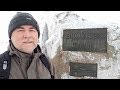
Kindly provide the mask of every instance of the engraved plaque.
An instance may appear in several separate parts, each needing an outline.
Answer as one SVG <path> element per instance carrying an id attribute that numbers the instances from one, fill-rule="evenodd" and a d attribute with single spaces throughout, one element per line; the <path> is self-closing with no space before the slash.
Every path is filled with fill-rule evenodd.
<path id="1" fill-rule="evenodd" d="M 97 77 L 97 64 L 96 63 L 92 64 L 94 63 L 90 64 L 92 63 L 82 63 L 70 62 L 70 75 L 73 76 L 81 77 L 84 76 Z"/>
<path id="2" fill-rule="evenodd" d="M 63 51 L 79 51 L 94 52 L 102 52 L 106 53 L 107 51 L 107 28 L 89 28 L 87 29 L 67 29 L 63 30 L 63 44 L 62 48 L 63 46 Z"/>

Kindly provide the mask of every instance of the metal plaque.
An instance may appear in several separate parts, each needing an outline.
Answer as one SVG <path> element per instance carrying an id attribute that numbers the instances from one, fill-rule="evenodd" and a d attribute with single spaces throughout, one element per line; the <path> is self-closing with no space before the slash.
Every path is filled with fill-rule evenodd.
<path id="1" fill-rule="evenodd" d="M 81 63 L 70 62 L 70 75 L 72 76 L 83 77 L 84 76 L 97 77 L 97 64 Z"/>
<path id="2" fill-rule="evenodd" d="M 107 51 L 107 28 L 89 28 L 87 29 L 67 29 L 63 30 L 63 42 L 62 46 L 63 44 L 62 48 L 63 46 L 63 51 L 79 51 L 94 52 L 102 52 L 106 53 Z"/>

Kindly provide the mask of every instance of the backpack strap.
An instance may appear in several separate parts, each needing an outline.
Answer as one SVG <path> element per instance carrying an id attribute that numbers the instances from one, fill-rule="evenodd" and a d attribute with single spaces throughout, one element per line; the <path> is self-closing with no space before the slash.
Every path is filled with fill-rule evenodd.
<path id="1" fill-rule="evenodd" d="M 10 71 L 11 61 L 9 53 L 9 51 L 5 51 L 4 53 L 0 55 L 0 79 L 8 79 L 9 77 Z"/>
<path id="2" fill-rule="evenodd" d="M 48 60 L 44 54 L 43 53 L 40 55 L 40 59 L 41 61 L 48 70 L 50 72 L 51 78 L 52 79 L 54 79 L 54 77 L 51 72 L 50 65 L 49 61 Z"/>

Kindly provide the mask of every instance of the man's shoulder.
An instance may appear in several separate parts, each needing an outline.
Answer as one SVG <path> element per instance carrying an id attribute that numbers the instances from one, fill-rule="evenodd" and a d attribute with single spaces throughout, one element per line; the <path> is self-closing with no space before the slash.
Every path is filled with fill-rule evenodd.
<path id="1" fill-rule="evenodd" d="M 2 53 L 0 55 L 1 56 L 8 53 L 10 51 L 6 50 L 8 51 L 5 51 Z"/>
<path id="2" fill-rule="evenodd" d="M 10 72 L 11 60 L 9 55 L 9 51 L 6 51 L 1 54 L 0 55 L 0 79 L 8 79 L 9 77 Z"/>
<path id="3" fill-rule="evenodd" d="M 7 56 L 8 58 L 9 54 L 9 51 L 4 51 L 4 52 L 0 54 L 0 61 L 6 57 Z"/>

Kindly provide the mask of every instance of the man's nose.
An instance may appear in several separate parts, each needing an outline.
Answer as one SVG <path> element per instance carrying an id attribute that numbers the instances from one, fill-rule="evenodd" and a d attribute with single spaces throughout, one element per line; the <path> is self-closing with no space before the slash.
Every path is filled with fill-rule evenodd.
<path id="1" fill-rule="evenodd" d="M 24 33 L 24 37 L 31 37 L 30 31 L 28 30 L 27 29 Z"/>

